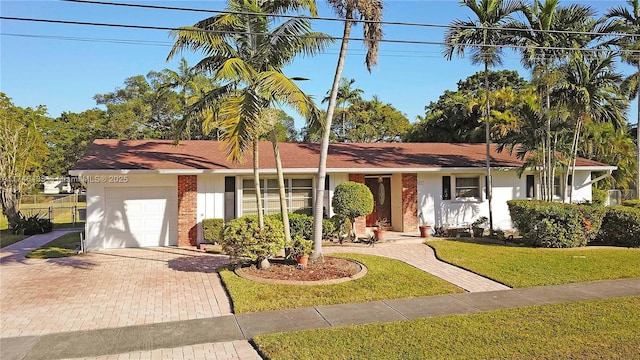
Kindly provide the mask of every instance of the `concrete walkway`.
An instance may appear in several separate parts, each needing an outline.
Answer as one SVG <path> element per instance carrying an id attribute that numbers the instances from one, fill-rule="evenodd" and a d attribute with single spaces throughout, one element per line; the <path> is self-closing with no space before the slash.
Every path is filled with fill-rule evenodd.
<path id="1" fill-rule="evenodd" d="M 374 247 L 352 246 L 345 245 L 339 246 L 324 247 L 323 251 L 327 254 L 340 252 L 345 253 L 352 253 L 376 255 L 390 258 L 402 261 L 460 287 L 470 292 L 481 292 L 503 290 L 509 290 L 510 288 L 500 283 L 444 262 L 437 259 L 432 248 L 421 243 L 425 239 L 420 239 L 419 243 L 409 241 L 405 242 L 376 244 Z"/>
<path id="2" fill-rule="evenodd" d="M 7 246 L 0 249 L 0 265 L 5 265 L 11 263 L 22 263 L 26 260 L 25 256 L 32 251 L 49 242 L 59 237 L 71 232 L 82 231 L 74 229 L 67 229 L 63 230 L 55 230 L 51 232 L 43 234 L 33 235 L 23 240 Z"/>
<path id="3" fill-rule="evenodd" d="M 3 359 L 67 359 L 74 358 L 97 359 L 165 358 L 170 359 L 259 359 L 255 350 L 247 348 L 246 340 L 256 335 L 340 326 L 405 320 L 455 314 L 469 314 L 489 310 L 628 296 L 640 296 L 640 278 L 516 289 L 508 291 L 477 292 L 371 302 L 367 303 L 320 306 L 287 310 L 244 314 L 148 325 L 51 334 L 39 336 L 0 339 Z M 213 349 L 217 347 L 222 353 L 207 353 L 204 348 Z M 235 355 L 224 355 L 228 351 L 236 350 Z"/>

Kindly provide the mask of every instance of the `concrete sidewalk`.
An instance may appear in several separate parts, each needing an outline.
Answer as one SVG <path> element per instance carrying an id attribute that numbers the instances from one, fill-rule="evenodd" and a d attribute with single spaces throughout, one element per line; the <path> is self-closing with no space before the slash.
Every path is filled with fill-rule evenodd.
<path id="1" fill-rule="evenodd" d="M 477 292 L 354 304 L 346 304 L 224 316 L 220 317 L 116 328 L 50 334 L 46 335 L 0 339 L 3 359 L 46 359 L 95 358 L 109 354 L 119 354 L 128 359 L 132 353 L 138 358 L 166 353 L 173 359 L 192 359 L 193 345 L 219 343 L 244 346 L 245 342 L 236 341 L 252 339 L 256 335 L 340 326 L 395 321 L 455 314 L 467 314 L 497 309 L 629 296 L 640 296 L 640 278 L 515 289 L 507 291 Z M 245 348 L 245 357 L 228 357 L 233 358 L 257 358 L 257 353 Z M 107 357 L 117 359 L 121 357 Z"/>

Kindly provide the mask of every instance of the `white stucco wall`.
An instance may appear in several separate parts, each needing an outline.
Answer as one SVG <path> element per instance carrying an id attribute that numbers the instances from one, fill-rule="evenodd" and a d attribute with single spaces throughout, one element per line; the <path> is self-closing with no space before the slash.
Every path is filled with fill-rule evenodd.
<path id="1" fill-rule="evenodd" d="M 105 219 L 105 197 L 106 189 L 129 188 L 167 187 L 175 189 L 175 194 L 177 194 L 177 175 L 135 174 L 128 173 L 126 174 L 113 172 L 113 173 L 102 172 L 98 175 L 92 174 L 90 175 L 80 175 L 84 180 L 86 187 L 87 215 L 85 227 L 85 246 L 88 251 L 92 251 L 115 247 L 114 244 L 109 244 L 105 238 L 104 234 L 107 226 Z M 174 221 L 177 229 L 177 213 L 172 216 L 167 218 L 167 221 Z"/>
<path id="2" fill-rule="evenodd" d="M 215 175 L 209 174 L 207 175 L 199 175 L 197 189 L 198 187 L 197 202 L 197 215 L 198 229 L 197 242 L 199 243 L 203 242 L 203 237 L 202 220 L 214 218 L 224 219 L 225 214 L 224 207 L 225 177 L 224 175 Z"/>

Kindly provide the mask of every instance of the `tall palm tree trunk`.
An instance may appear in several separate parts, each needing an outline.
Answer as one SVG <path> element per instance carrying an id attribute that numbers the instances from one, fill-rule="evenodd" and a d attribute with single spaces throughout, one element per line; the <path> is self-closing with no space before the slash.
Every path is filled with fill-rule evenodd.
<path id="1" fill-rule="evenodd" d="M 353 13 L 351 9 L 347 9 L 345 19 L 342 41 L 339 56 L 331 92 L 323 131 L 323 135 L 321 145 L 318 172 L 316 180 L 316 192 L 313 216 L 314 214 L 313 233 L 314 251 L 310 259 L 315 262 L 324 262 L 322 251 L 322 227 L 324 196 L 324 192 L 326 173 L 326 164 L 328 153 L 329 139 L 332 119 L 335 109 L 338 89 L 344 66 L 352 24 L 351 21 Z"/>
<path id="2" fill-rule="evenodd" d="M 493 222 L 492 199 L 492 187 L 491 164 L 491 154 L 490 119 L 489 83 L 488 76 L 489 67 L 487 62 L 485 62 L 484 76 L 485 94 L 485 124 L 486 146 L 486 171 L 487 175 L 486 194 L 488 205 L 489 217 L 490 235 L 493 235 Z"/>
<path id="3" fill-rule="evenodd" d="M 259 139 L 256 135 L 253 141 L 253 162 L 254 182 L 254 186 L 256 194 L 256 199 L 257 211 L 259 226 L 261 232 L 264 228 L 264 217 L 262 201 L 260 181 L 259 170 Z"/>
<path id="4" fill-rule="evenodd" d="M 271 140 L 273 147 L 275 160 L 276 164 L 278 183 L 280 203 L 280 207 L 281 211 L 284 229 L 286 245 L 291 243 L 291 236 L 289 219 L 288 214 L 288 207 L 286 199 L 286 195 L 284 181 L 283 171 L 280 153 L 276 134 L 275 127 L 270 131 Z"/>
<path id="5" fill-rule="evenodd" d="M 636 195 L 637 199 L 640 199 L 640 54 L 637 60 L 638 72 L 638 77 L 637 82 L 638 82 L 636 91 L 637 93 L 637 103 L 638 101 L 637 118 L 638 120 L 637 127 L 636 149 L 637 153 L 637 170 L 638 170 L 636 182 Z"/>

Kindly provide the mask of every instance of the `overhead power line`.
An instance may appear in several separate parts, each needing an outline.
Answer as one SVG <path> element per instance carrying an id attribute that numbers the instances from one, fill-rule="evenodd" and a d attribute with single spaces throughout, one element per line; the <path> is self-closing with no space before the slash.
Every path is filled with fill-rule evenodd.
<path id="1" fill-rule="evenodd" d="M 346 19 L 333 17 L 312 17 L 300 15 L 274 14 L 225 10 L 216 10 L 196 8 L 138 4 L 93 0 L 59 0 L 64 2 L 81 3 L 85 4 L 129 7 L 150 9 L 209 13 L 218 14 L 231 14 L 257 16 L 266 16 L 284 18 L 306 18 L 310 20 L 314 20 L 344 22 Z M 386 25 L 391 25 L 438 28 L 449 29 L 455 28 L 466 29 L 476 29 L 480 28 L 489 30 L 504 31 L 529 32 L 535 32 L 562 34 L 586 35 L 599 36 L 637 36 L 637 34 L 621 33 L 610 33 L 586 31 L 562 30 L 525 29 L 515 28 L 493 27 L 464 26 L 441 24 L 392 21 L 381 20 L 379 21 L 359 19 L 354 21 L 365 23 L 376 23 Z"/>
<path id="2" fill-rule="evenodd" d="M 92 26 L 121 28 L 151 30 L 176 31 L 186 31 L 201 32 L 225 35 L 226 34 L 234 34 L 265 35 L 264 33 L 246 32 L 247 31 L 236 32 L 191 28 L 179 28 L 159 26 L 121 24 L 74 21 L 69 20 L 43 19 L 0 16 L 1 20 L 21 21 L 71 25 Z M 379 42 L 386 43 L 424 45 L 448 46 L 446 42 L 433 41 L 411 40 L 391 39 L 380 39 Z M 611 51 L 607 49 L 546 46 L 542 47 L 535 47 L 535 49 L 540 50 L 567 51 L 604 52 Z M 498 48 L 525 49 L 531 49 L 531 47 L 515 45 L 475 44 L 468 47 Z M 366 38 L 359 38 L 349 37 L 348 41 L 366 41 Z M 640 50 L 629 50 L 623 49 L 618 52 L 631 53 L 638 53 Z M 326 36 L 325 39 L 338 40 L 342 40 L 342 37 L 330 36 Z M 319 37 L 311 35 L 305 36 L 289 35 L 300 37 Z"/>
<path id="3" fill-rule="evenodd" d="M 54 40 L 73 41 L 86 42 L 107 43 L 137 45 L 143 45 L 169 47 L 173 46 L 173 42 L 165 41 L 155 41 L 136 39 L 99 38 L 93 37 L 80 37 L 36 34 L 4 33 L 0 32 L 0 36 L 5 36 L 29 38 Z M 429 52 L 410 50 L 393 50 L 378 55 L 381 57 L 398 57 L 405 58 L 409 57 L 416 58 L 442 58 L 442 55 L 438 52 Z M 337 55 L 338 51 L 326 51 L 317 55 Z M 351 51 L 354 54 L 365 54 L 365 51 L 355 49 Z"/>

